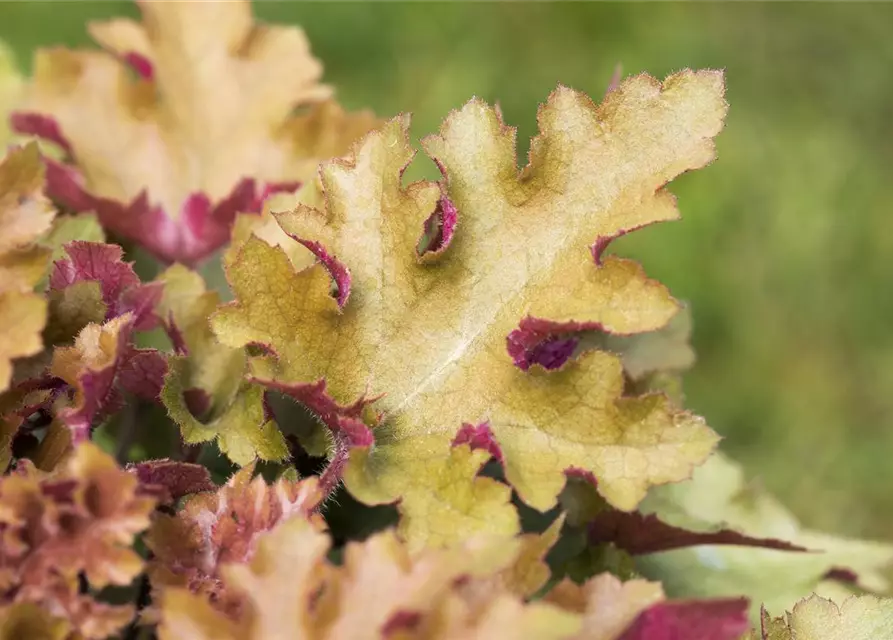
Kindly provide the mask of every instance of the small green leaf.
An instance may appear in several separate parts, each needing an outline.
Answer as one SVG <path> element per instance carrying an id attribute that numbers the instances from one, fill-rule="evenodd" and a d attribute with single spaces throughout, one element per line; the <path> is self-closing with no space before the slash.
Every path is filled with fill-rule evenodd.
<path id="1" fill-rule="evenodd" d="M 242 385 L 233 400 L 218 417 L 207 423 L 200 422 L 190 411 L 184 398 L 184 382 L 187 372 L 187 360 L 181 357 L 172 357 L 169 362 L 169 371 L 160 397 L 172 419 L 179 424 L 183 439 L 186 443 L 195 444 L 216 439 L 221 451 L 237 465 L 243 466 L 258 458 L 269 461 L 281 461 L 288 457 L 288 446 L 274 421 L 265 419 L 263 403 L 263 389 L 258 386 L 246 383 Z"/>
<path id="2" fill-rule="evenodd" d="M 100 284 L 98 281 L 81 281 L 59 290 L 48 291 L 49 315 L 47 326 L 44 332 L 44 342 L 53 345 L 70 344 L 78 333 L 89 323 L 101 324 L 104 320 L 107 312 L 107 305 L 103 302 Z"/>
<path id="3" fill-rule="evenodd" d="M 66 257 L 64 245 L 72 241 L 84 241 L 102 243 L 106 240 L 104 232 L 95 215 L 90 213 L 57 217 L 50 231 L 39 243 L 53 250 L 52 257 L 53 261 Z"/>

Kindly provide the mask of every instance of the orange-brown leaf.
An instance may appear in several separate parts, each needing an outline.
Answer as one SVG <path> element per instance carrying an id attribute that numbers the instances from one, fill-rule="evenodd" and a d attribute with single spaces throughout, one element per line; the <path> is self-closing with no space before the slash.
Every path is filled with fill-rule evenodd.
<path id="1" fill-rule="evenodd" d="M 282 479 L 269 486 L 260 475 L 252 480 L 254 465 L 249 465 L 241 470 L 216 492 L 199 494 L 189 497 L 176 516 L 159 514 L 154 519 L 146 541 L 155 556 L 150 568 L 153 587 L 160 592 L 175 586 L 186 586 L 194 592 L 208 597 L 218 609 L 234 617 L 242 610 L 243 598 L 227 589 L 221 579 L 220 567 L 227 564 L 250 562 L 256 552 L 258 540 L 264 533 L 291 518 L 307 520 L 318 528 L 322 528 L 322 520 L 314 513 L 323 496 L 314 477 L 296 483 Z"/>
<path id="2" fill-rule="evenodd" d="M 106 638 L 133 618 L 133 607 L 107 605 L 79 591 L 79 575 L 83 575 L 93 590 L 110 585 L 126 585 L 142 570 L 142 560 L 131 547 L 135 535 L 147 527 L 156 500 L 138 494 L 138 478 L 117 467 L 114 460 L 91 443 L 85 443 L 76 449 L 64 468 L 52 474 L 42 473 L 26 462 L 20 462 L 16 472 L 0 480 L 0 567 L 0 607 L 31 603 L 66 621 L 85 638 Z"/>

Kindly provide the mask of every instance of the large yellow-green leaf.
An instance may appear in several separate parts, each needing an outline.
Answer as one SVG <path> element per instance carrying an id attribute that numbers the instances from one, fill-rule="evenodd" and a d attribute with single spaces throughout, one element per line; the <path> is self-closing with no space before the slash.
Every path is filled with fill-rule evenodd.
<path id="1" fill-rule="evenodd" d="M 350 158 L 323 165 L 319 171 L 327 205 L 322 211 L 303 206 L 278 218 L 283 229 L 309 246 L 340 284 L 333 298 L 329 274 L 320 265 L 296 272 L 283 250 L 252 237 L 228 258 L 227 273 L 237 300 L 214 315 L 211 325 L 222 341 L 234 347 L 261 342 L 278 356 L 253 361 L 253 375 L 282 389 L 324 378 L 335 401 L 347 406 L 368 392 L 380 416 L 373 447 L 353 449 L 344 474 L 349 491 L 367 504 L 401 501 L 405 522 L 445 521 L 467 490 L 431 491 L 426 477 L 445 477 L 453 484 L 476 482 L 473 467 L 457 478 L 449 446 L 461 424 L 488 422 L 502 453 L 507 478 L 527 504 L 542 510 L 554 505 L 569 466 L 594 472 L 601 495 L 620 509 L 633 510 L 651 485 L 681 480 L 712 451 L 718 438 L 701 419 L 676 409 L 661 395 L 622 399 L 623 375 L 618 357 L 595 351 L 555 372 L 519 370 L 506 351 L 506 338 L 524 316 L 626 334 L 659 329 L 679 308 L 665 288 L 628 261 L 602 257 L 595 264 L 590 247 L 647 224 L 677 217 L 674 198 L 662 187 L 677 175 L 710 163 L 726 110 L 721 73 L 684 71 L 659 82 L 644 74 L 627 80 L 597 107 L 584 95 L 560 86 L 539 112 L 540 135 L 533 140 L 529 166 L 517 172 L 513 130 L 503 125 L 497 110 L 475 99 L 448 117 L 439 134 L 423 141 L 426 150 L 444 170 L 444 184 L 418 182 L 403 188 L 400 175 L 414 154 L 407 137 L 408 118 L 397 118 L 363 140 Z M 412 537 L 447 542 L 475 529 L 513 531 L 507 505 L 493 499 L 489 518 L 460 518 L 450 531 L 411 530 Z M 421 247 L 433 250 L 419 257 L 419 235 L 432 213 L 441 217 L 442 240 Z M 350 290 L 343 279 L 342 265 L 349 270 Z M 459 223 L 453 230 L 451 216 L 457 210 Z"/>

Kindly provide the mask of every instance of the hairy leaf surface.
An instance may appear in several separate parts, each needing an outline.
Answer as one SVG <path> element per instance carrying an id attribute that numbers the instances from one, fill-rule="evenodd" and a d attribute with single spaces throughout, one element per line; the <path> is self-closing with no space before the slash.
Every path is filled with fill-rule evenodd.
<path id="1" fill-rule="evenodd" d="M 262 535 L 290 518 L 306 519 L 318 528 L 322 525 L 321 519 L 314 513 L 323 497 L 315 478 L 294 482 L 281 479 L 269 486 L 262 477 L 251 478 L 255 468 L 251 464 L 239 471 L 226 484 L 215 491 L 189 497 L 176 515 L 157 514 L 145 541 L 155 556 L 149 568 L 156 597 L 167 588 L 188 586 L 192 592 L 208 597 L 218 610 L 228 615 L 238 617 L 244 605 L 244 597 L 227 588 L 221 580 L 220 567 L 234 563 L 246 563 L 252 560 Z"/>

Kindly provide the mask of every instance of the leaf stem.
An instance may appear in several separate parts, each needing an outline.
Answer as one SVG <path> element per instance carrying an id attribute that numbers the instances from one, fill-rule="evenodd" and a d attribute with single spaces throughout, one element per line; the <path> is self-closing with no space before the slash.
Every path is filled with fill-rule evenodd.
<path id="1" fill-rule="evenodd" d="M 135 601 L 136 613 L 133 619 L 121 635 L 122 640 L 138 640 L 142 633 L 143 628 L 139 621 L 141 611 L 150 604 L 151 596 L 151 586 L 148 575 L 146 572 L 141 574 Z"/>
<path id="2" fill-rule="evenodd" d="M 181 458 L 183 462 L 192 463 L 196 463 L 199 459 L 204 450 L 204 443 L 194 444 L 188 444 L 184 442 L 181 445 Z"/>
<path id="3" fill-rule="evenodd" d="M 319 477 L 320 488 L 325 496 L 323 502 L 331 496 L 337 489 L 342 479 L 343 471 L 349 457 L 350 445 L 342 438 L 338 437 L 338 434 L 334 434 L 335 448 L 334 454 L 328 464 Z"/>
<path id="4" fill-rule="evenodd" d="M 115 452 L 115 457 L 119 464 L 124 464 L 129 461 L 129 451 L 136 439 L 138 432 L 137 410 L 139 402 L 135 398 L 127 402 L 121 413 L 121 418 Z"/>

